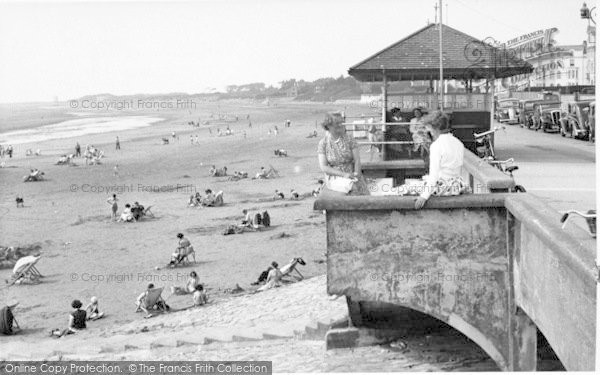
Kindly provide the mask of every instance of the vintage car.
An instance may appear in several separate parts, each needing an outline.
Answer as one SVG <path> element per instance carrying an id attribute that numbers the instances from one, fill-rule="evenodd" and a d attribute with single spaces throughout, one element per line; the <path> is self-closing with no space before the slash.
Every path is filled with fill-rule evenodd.
<path id="1" fill-rule="evenodd" d="M 507 99 L 502 99 L 497 102 L 496 113 L 496 119 L 502 123 L 515 124 L 519 123 L 519 99 L 509 98 Z"/>
<path id="2" fill-rule="evenodd" d="M 561 121 L 561 127 L 560 131 L 562 136 L 570 135 L 570 137 L 582 139 L 588 139 L 592 134 L 590 123 L 590 117 L 595 119 L 595 102 L 591 100 L 583 100 L 585 101 L 580 101 L 568 103 L 567 108 L 567 114 Z"/>
<path id="3" fill-rule="evenodd" d="M 550 98 L 550 100 L 539 99 L 531 100 L 523 100 L 519 102 L 519 122 L 521 126 L 534 130 L 537 130 L 541 128 L 541 112 L 545 109 L 560 109 L 560 101 L 558 101 L 554 98 Z"/>
<path id="4" fill-rule="evenodd" d="M 548 108 L 546 109 L 542 109 L 540 118 L 541 126 L 540 124 L 541 129 L 545 132 L 559 132 L 561 129 L 561 110 L 558 108 Z"/>

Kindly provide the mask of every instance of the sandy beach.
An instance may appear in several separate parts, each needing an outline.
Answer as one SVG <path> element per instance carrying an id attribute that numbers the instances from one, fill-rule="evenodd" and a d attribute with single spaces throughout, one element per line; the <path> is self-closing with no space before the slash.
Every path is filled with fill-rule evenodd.
<path id="1" fill-rule="evenodd" d="M 150 127 L 15 145 L 15 154 L 0 171 L 1 213 L 0 229 L 2 246 L 27 246 L 40 243 L 42 256 L 37 268 L 45 277 L 40 285 L 2 286 L 0 301 L 19 300 L 19 320 L 30 334 L 46 334 L 48 329 L 65 326 L 71 300 L 78 298 L 86 303 L 95 295 L 108 316 L 91 327 L 102 327 L 129 322 L 142 317 L 134 312 L 134 300 L 149 282 L 165 287 L 165 296 L 175 309 L 190 306 L 190 296 L 169 296 L 169 287 L 184 284 L 190 271 L 195 270 L 213 298 L 221 298 L 225 290 L 238 284 L 245 290 L 272 261 L 285 264 L 295 257 L 303 257 L 308 265 L 299 269 L 307 277 L 323 274 L 325 270 L 324 258 L 325 244 L 324 215 L 312 210 L 313 199 L 268 201 L 276 188 L 287 193 L 293 188 L 302 193 L 312 191 L 321 175 L 316 160 L 316 146 L 319 138 L 305 138 L 327 110 L 340 109 L 329 105 L 280 103 L 274 106 L 245 102 L 241 103 L 207 103 L 205 108 L 189 111 L 154 112 L 134 114 L 165 118 Z M 113 192 L 118 195 L 120 212 L 126 203 L 138 201 L 146 207 L 151 206 L 156 217 L 134 223 L 118 223 L 110 221 L 110 207 L 105 201 Z M 270 212 L 272 227 L 264 231 L 227 236 L 221 234 L 225 227 L 242 219 L 242 208 Z M 208 171 L 211 164 L 254 174 L 263 166 L 273 165 L 282 177 L 272 180 L 244 180 L 229 183 L 224 177 L 210 177 Z M 75 159 L 76 166 L 54 165 L 61 154 L 73 153 L 76 141 L 83 145 L 92 144 L 106 153 L 101 165 L 85 165 L 84 159 Z M 197 264 L 171 269 L 164 267 L 176 245 L 178 232 L 185 233 L 196 249 Z M 208 189 L 224 192 L 225 206 L 212 208 L 191 208 L 187 206 L 188 195 Z M 212 122 L 209 126 L 191 127 L 188 122 L 208 118 L 212 112 L 239 115 L 239 122 Z M 31 167 L 45 171 L 46 181 L 26 183 L 21 181 Z M 228 126 L 235 134 L 231 136 L 216 137 L 216 128 L 223 130 Z M 42 156 L 25 157 L 27 148 L 42 150 Z M 288 150 L 289 157 L 277 157 L 272 152 L 279 147 Z M 174 131 L 179 138 L 163 146 L 160 138 L 169 137 Z M 16 195 L 24 196 L 25 208 L 15 208 Z M 2 269 L 0 273 L 2 280 L 10 277 L 11 269 Z M 190 144 L 190 134 L 199 135 L 199 144 Z M 275 125 L 280 129 L 277 136 L 267 134 Z M 120 137 L 121 150 L 115 151 L 114 139 Z M 282 126 L 287 118 L 293 122 L 289 129 Z M 120 176 L 114 176 L 113 168 L 117 163 Z M 248 128 L 247 114 L 252 122 L 252 128 Z"/>

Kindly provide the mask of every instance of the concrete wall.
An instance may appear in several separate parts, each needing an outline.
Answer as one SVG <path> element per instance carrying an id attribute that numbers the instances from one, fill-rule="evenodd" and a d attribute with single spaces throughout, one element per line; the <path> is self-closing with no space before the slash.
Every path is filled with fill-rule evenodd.
<path id="1" fill-rule="evenodd" d="M 510 229 L 509 248 L 513 261 L 515 296 L 516 303 L 531 318 L 547 339 L 567 370 L 593 370 L 595 365 L 596 309 L 596 300 L 595 241 L 584 231 L 574 226 L 566 234 L 561 228 L 558 220 L 559 214 L 534 197 L 518 194 L 507 199 L 506 205 L 509 209 L 509 223 Z"/>
<path id="2" fill-rule="evenodd" d="M 476 342 L 505 370 L 534 370 L 536 361 L 536 325 L 542 331 L 568 370 L 592 370 L 595 362 L 595 331 L 596 285 L 592 270 L 594 263 L 593 242 L 583 243 L 561 231 L 558 224 L 560 215 L 533 196 L 522 194 L 485 194 L 454 197 L 432 197 L 424 210 L 414 211 L 414 197 L 320 197 L 315 203 L 315 209 L 327 211 L 328 293 L 349 296 L 352 301 L 370 301 L 391 303 L 421 311 L 448 323 Z"/>

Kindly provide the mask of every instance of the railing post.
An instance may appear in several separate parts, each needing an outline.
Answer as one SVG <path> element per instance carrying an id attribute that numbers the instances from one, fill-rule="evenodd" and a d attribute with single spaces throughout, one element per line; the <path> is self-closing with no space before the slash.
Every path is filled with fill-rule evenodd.
<path id="1" fill-rule="evenodd" d="M 387 104 L 388 100 L 387 89 L 387 79 L 384 66 L 382 66 L 382 72 L 383 76 L 382 81 L 382 123 L 386 124 L 387 120 Z M 387 160 L 387 147 L 383 144 L 382 151 L 382 160 Z M 385 141 L 386 139 L 386 132 L 387 128 L 386 125 L 382 125 L 382 133 Z"/>

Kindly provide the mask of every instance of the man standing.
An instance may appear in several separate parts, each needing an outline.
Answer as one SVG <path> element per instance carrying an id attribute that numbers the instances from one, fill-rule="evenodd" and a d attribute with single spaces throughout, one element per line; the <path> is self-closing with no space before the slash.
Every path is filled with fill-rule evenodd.
<path id="1" fill-rule="evenodd" d="M 116 144 L 115 142 L 116 148 L 116 150 L 120 150 L 120 143 L 118 135 L 116 138 Z"/>
<path id="2" fill-rule="evenodd" d="M 81 147 L 79 143 L 77 141 L 75 148 L 75 156 L 77 157 L 81 157 Z"/>

